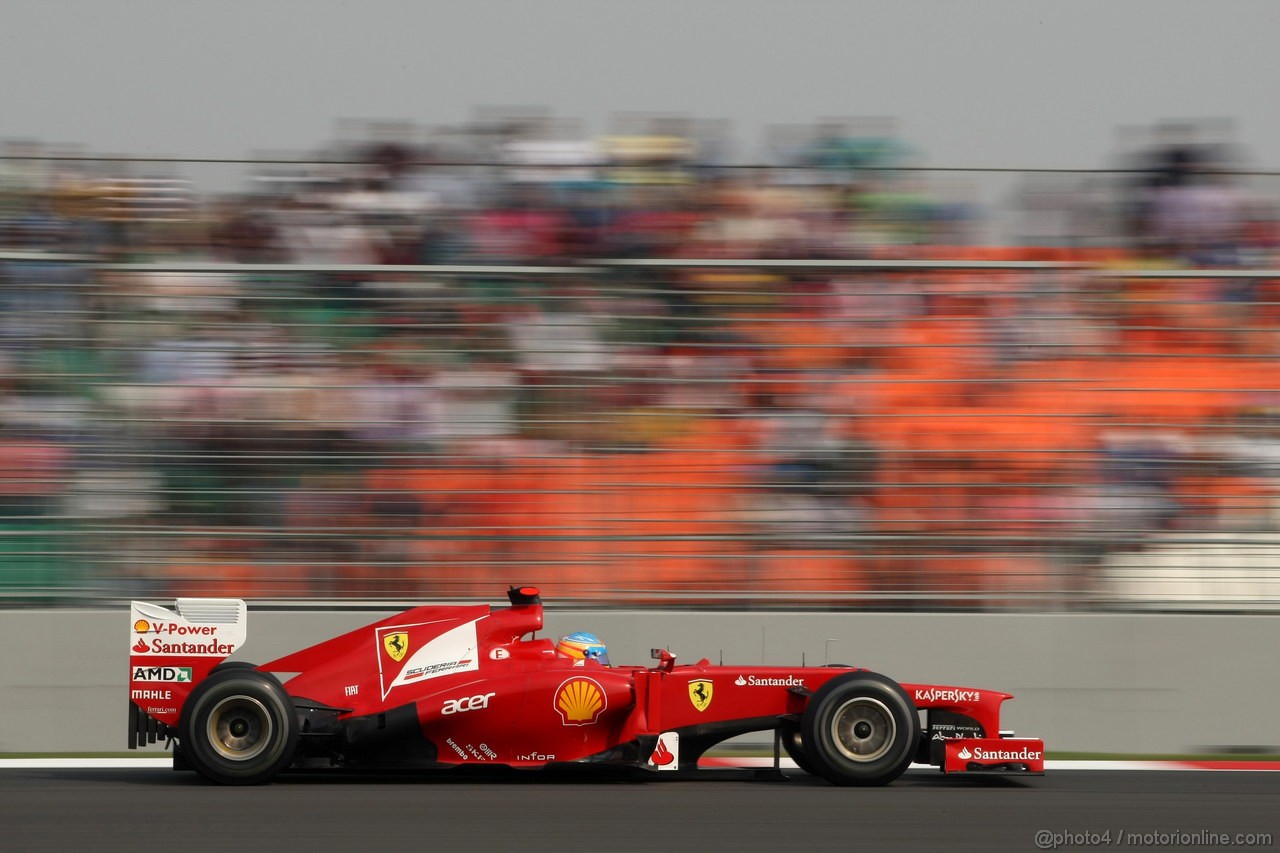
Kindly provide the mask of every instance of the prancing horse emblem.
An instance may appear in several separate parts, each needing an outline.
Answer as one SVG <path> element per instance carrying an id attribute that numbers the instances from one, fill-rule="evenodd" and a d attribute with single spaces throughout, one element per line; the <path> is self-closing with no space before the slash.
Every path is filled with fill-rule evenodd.
<path id="1" fill-rule="evenodd" d="M 385 650 L 392 659 L 397 662 L 401 661 L 405 657 L 408 648 L 407 639 L 407 632 L 396 632 L 383 637 L 383 642 Z"/>
<path id="2" fill-rule="evenodd" d="M 702 712 L 708 708 L 713 698 L 713 681 L 701 679 L 692 681 L 688 684 L 689 697 L 692 704 L 697 711 Z"/>

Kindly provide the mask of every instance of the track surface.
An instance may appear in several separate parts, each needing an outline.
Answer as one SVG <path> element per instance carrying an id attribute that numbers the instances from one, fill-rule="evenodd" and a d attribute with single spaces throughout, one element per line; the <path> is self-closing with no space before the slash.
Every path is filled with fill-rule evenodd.
<path id="1" fill-rule="evenodd" d="M 28 851 L 307 851 L 514 851 L 574 853 L 597 851 L 1038 850 L 1036 833 L 1170 832 L 1273 833 L 1272 845 L 1245 849 L 1280 850 L 1280 773 L 1065 771 L 1038 778 L 943 778 L 935 772 L 913 770 L 887 789 L 839 789 L 795 771 L 784 781 L 636 781 L 538 773 L 475 777 L 449 773 L 410 777 L 287 775 L 266 787 L 228 788 L 202 784 L 194 775 L 159 769 L 0 770 L 0 849 L 21 853 Z M 1090 845 L 1066 843 L 1056 849 L 1086 849 Z M 1114 841 L 1111 847 L 1157 847 Z"/>

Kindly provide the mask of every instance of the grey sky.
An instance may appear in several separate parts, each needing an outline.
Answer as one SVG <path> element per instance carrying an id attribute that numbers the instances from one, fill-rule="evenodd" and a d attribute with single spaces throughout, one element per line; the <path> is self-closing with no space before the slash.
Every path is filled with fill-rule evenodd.
<path id="1" fill-rule="evenodd" d="M 1116 147 L 1115 129 L 1167 117 L 1228 117 L 1236 121 L 1236 136 L 1255 164 L 1280 168 L 1280 112 L 1275 106 L 1278 69 L 1271 47 L 1280 28 L 1280 3 L 1167 0 L 1011 0 L 1007 2 L 846 2 L 810 0 L 526 0 L 406 0 L 237 2 L 0 0 L 0 136 L 85 144 L 96 151 L 169 156 L 239 156 L 260 149 L 306 149 L 332 138 L 337 118 L 405 118 L 431 125 L 462 121 L 476 105 L 542 105 L 599 131 L 617 111 L 670 111 L 731 120 L 742 155 L 755 154 L 765 124 L 806 122 L 825 115 L 891 115 L 931 165 L 1081 167 L 1102 166 Z"/>

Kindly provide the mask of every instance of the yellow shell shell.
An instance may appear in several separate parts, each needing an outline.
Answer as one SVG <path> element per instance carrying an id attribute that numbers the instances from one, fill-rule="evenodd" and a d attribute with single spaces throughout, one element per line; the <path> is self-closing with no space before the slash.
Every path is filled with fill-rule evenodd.
<path id="1" fill-rule="evenodd" d="M 605 706 L 605 699 L 602 691 L 596 683 L 588 679 L 572 679 L 564 684 L 557 693 L 556 705 L 567 724 L 586 724 L 594 721 Z"/>

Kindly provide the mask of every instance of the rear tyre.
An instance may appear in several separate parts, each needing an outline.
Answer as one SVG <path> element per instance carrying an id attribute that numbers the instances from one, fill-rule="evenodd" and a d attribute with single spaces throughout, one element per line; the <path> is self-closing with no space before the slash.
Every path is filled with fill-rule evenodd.
<path id="1" fill-rule="evenodd" d="M 215 666 L 210 672 L 210 674 L 234 669 L 245 670 L 256 670 L 256 665 L 246 661 L 225 661 Z"/>
<path id="2" fill-rule="evenodd" d="M 298 739 L 298 722 L 292 701 L 275 677 L 242 667 L 231 667 L 212 674 L 195 688 L 185 704 L 179 724 L 179 738 L 184 757 L 199 774 L 213 782 L 232 785 L 250 785 L 268 782 L 293 759 Z"/>
<path id="3" fill-rule="evenodd" d="M 800 735 L 803 749 L 816 774 L 837 785 L 858 786 L 885 785 L 897 779 L 910 765 L 915 755 L 920 736 L 919 717 L 912 701 L 897 683 L 881 675 L 868 672 L 856 672 L 829 681 L 814 694 L 801 720 Z"/>

